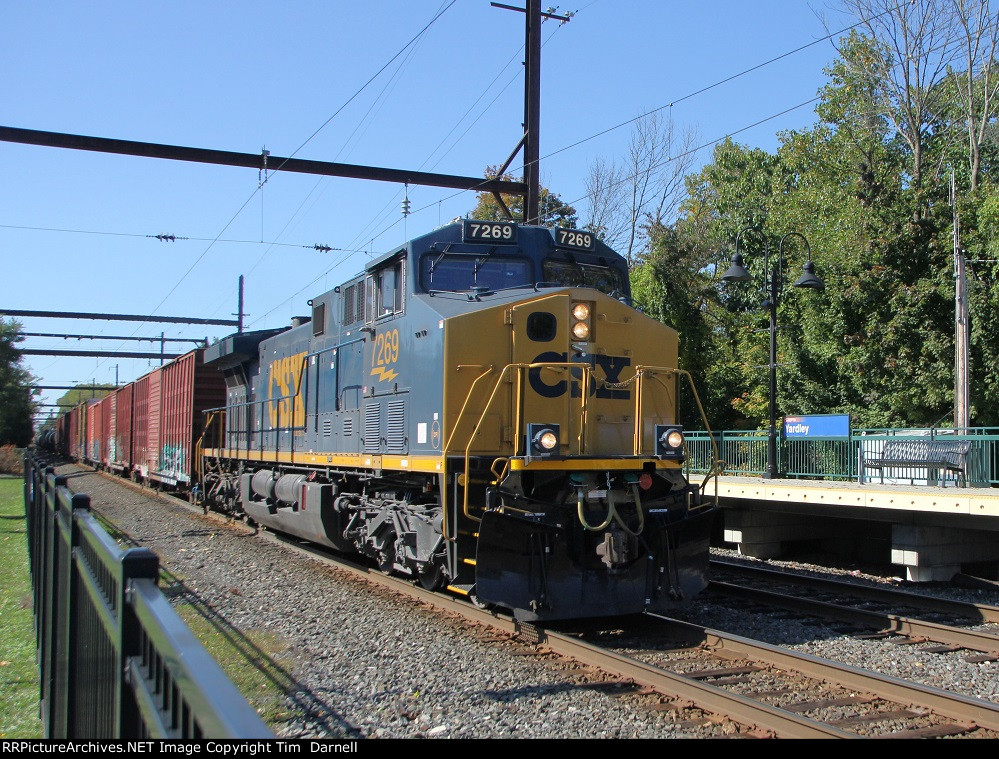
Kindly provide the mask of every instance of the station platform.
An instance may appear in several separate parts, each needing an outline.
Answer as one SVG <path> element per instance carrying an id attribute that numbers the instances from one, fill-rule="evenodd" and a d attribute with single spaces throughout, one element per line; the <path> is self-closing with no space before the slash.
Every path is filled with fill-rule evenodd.
<path id="1" fill-rule="evenodd" d="M 836 481 L 726 476 L 718 477 L 718 493 L 722 514 L 722 541 L 736 544 L 741 554 L 758 558 L 779 558 L 793 542 L 818 541 L 828 550 L 845 552 L 864 560 L 900 565 L 907 580 L 915 582 L 945 581 L 972 566 L 993 575 L 999 574 L 999 488 L 950 487 L 864 483 Z M 713 481 L 708 483 L 706 493 L 713 494 Z"/>

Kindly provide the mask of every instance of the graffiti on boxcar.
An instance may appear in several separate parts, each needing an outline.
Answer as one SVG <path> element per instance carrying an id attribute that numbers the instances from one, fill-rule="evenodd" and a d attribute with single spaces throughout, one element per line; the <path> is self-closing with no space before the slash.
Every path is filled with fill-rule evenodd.
<path id="1" fill-rule="evenodd" d="M 165 472 L 186 472 L 185 465 L 185 453 L 184 446 L 178 445 L 165 445 L 161 447 L 160 460 L 160 471 Z"/>

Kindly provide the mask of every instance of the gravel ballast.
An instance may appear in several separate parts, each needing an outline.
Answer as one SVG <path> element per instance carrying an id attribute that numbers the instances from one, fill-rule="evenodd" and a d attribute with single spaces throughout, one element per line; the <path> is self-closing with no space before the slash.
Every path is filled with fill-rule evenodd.
<path id="1" fill-rule="evenodd" d="M 137 542 L 158 553 L 162 565 L 230 625 L 242 631 L 265 631 L 286 641 L 301 689 L 294 701 L 310 710 L 308 715 L 276 729 L 280 737 L 666 738 L 717 735 L 719 729 L 682 729 L 673 724 L 669 713 L 638 708 L 593 687 L 602 677 L 566 661 L 513 654 L 521 646 L 486 643 L 457 628 L 458 619 L 366 583 L 237 525 L 225 525 L 213 516 L 202 516 L 154 495 L 145 495 L 96 473 L 73 476 L 70 487 L 91 496 L 92 508 Z"/>
<path id="2" fill-rule="evenodd" d="M 300 684 L 290 709 L 298 716 L 274 729 L 280 737 L 669 738 L 719 737 L 726 728 L 675 723 L 676 713 L 643 707 L 640 699 L 614 697 L 598 688 L 602 675 L 556 657 L 523 656 L 522 646 L 508 642 L 489 642 L 474 637 L 456 617 L 379 588 L 286 547 L 239 524 L 226 524 L 214 516 L 203 516 L 151 493 L 143 493 L 106 477 L 74 468 L 71 488 L 91 495 L 93 508 L 132 539 L 158 553 L 162 566 L 182 580 L 184 587 L 235 629 L 276 635 L 289 649 L 284 665 Z M 878 641 L 861 641 L 825 628 L 784 619 L 771 622 L 719 604 L 696 604 L 676 616 L 701 625 L 764 640 L 825 658 L 999 702 L 999 663 L 968 664 L 959 653 L 929 655 L 915 646 L 890 646 Z M 990 592 L 954 590 L 950 597 L 996 603 Z M 815 568 L 784 562 L 805 572 Z M 877 583 L 881 578 L 864 576 L 859 579 Z"/>

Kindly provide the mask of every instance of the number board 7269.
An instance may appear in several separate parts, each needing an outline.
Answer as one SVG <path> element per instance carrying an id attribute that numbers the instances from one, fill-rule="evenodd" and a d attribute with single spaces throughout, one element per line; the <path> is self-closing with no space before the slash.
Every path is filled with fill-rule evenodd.
<path id="1" fill-rule="evenodd" d="M 517 244 L 517 228 L 516 222 L 484 221 L 466 219 L 463 222 L 463 242 L 470 242 L 500 244 Z"/>
<path id="2" fill-rule="evenodd" d="M 557 247 L 566 247 L 589 252 L 595 252 L 596 248 L 596 237 L 593 233 L 580 230 L 558 228 L 554 230 L 556 235 L 555 241 Z"/>

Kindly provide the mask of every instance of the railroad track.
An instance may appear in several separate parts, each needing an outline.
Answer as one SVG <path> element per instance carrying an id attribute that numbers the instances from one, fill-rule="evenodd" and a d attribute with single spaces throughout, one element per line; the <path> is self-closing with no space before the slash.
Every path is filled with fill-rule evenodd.
<path id="1" fill-rule="evenodd" d="M 999 607 L 944 599 L 888 588 L 880 588 L 747 566 L 735 563 L 713 560 L 711 564 L 713 572 L 721 570 L 740 579 L 740 583 L 714 580 L 709 583 L 709 592 L 746 602 L 748 612 L 754 605 L 761 610 L 777 607 L 801 614 L 825 618 L 874 632 L 862 637 L 890 639 L 902 644 L 934 642 L 940 645 L 923 649 L 937 654 L 964 650 L 969 652 L 964 660 L 975 663 L 999 661 Z M 977 630 L 968 626 L 984 624 L 995 629 Z"/>
<path id="2" fill-rule="evenodd" d="M 702 708 L 721 713 L 779 737 L 889 737 L 918 738 L 976 734 L 989 737 L 999 736 L 999 705 L 913 683 L 754 640 L 665 617 L 654 616 L 644 620 L 641 629 L 595 634 L 604 647 L 611 645 L 631 659 L 678 676 L 681 691 L 670 695 L 694 700 Z M 693 690 L 687 680 L 696 681 L 700 687 Z"/>
<path id="3" fill-rule="evenodd" d="M 655 615 L 615 622 L 612 631 L 585 625 L 582 630 L 571 625 L 545 628 L 518 622 L 507 615 L 474 606 L 467 601 L 420 588 L 407 579 L 390 576 L 317 547 L 273 533 L 268 534 L 288 545 L 368 581 L 494 630 L 533 648 L 538 655 L 550 653 L 573 659 L 608 675 L 605 686 L 619 686 L 618 695 L 641 696 L 645 708 L 674 711 L 679 715 L 692 708 L 700 712 L 703 724 L 735 721 L 741 734 L 750 737 L 825 738 L 887 737 L 922 738 L 963 735 L 999 738 L 999 705 L 905 681 L 730 634 Z M 836 708 L 842 715 L 825 720 L 820 714 Z"/>
<path id="4" fill-rule="evenodd" d="M 595 672 L 588 685 L 628 700 L 629 708 L 668 711 L 675 723 L 706 725 L 710 735 L 740 735 L 750 737 L 868 737 L 873 736 L 932 737 L 948 735 L 999 737 L 999 705 L 884 676 L 745 638 L 670 619 L 650 616 L 612 621 L 610 627 L 594 624 L 543 629 L 473 605 L 461 599 L 424 590 L 405 579 L 390 576 L 309 545 L 266 532 L 290 547 L 382 588 L 426 604 L 463 620 L 459 625 L 481 640 L 515 648 L 522 656 L 558 657 L 584 664 L 584 672 Z"/>

